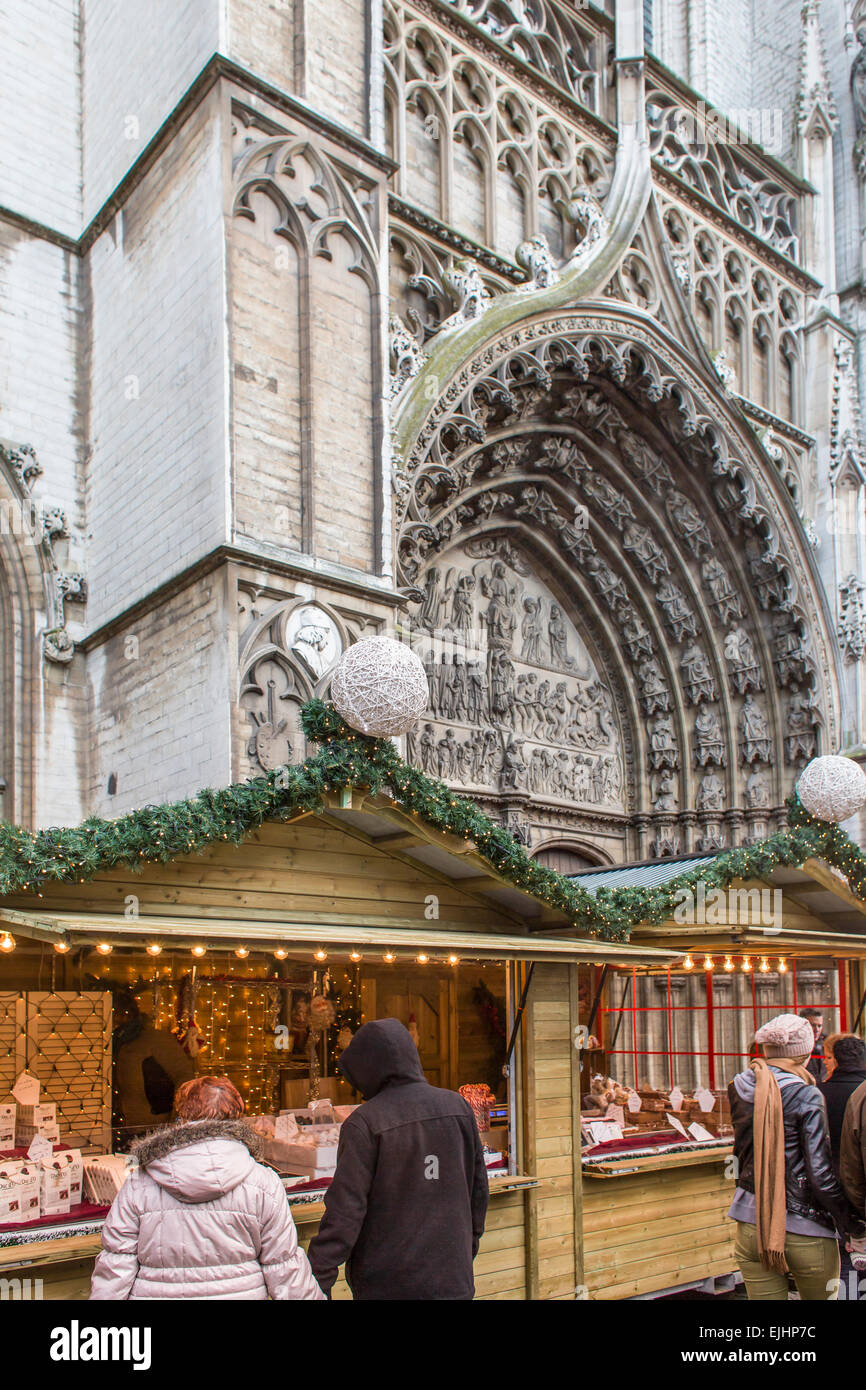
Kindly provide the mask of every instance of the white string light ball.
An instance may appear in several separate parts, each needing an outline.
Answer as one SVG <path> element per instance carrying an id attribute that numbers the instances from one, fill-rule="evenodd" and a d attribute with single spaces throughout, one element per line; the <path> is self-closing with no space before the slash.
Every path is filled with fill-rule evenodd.
<path id="1" fill-rule="evenodd" d="M 836 755 L 824 755 L 810 761 L 799 778 L 796 789 L 800 802 L 809 814 L 827 822 L 842 822 L 854 814 L 866 804 L 866 775 L 857 762 L 847 757 Z"/>
<path id="2" fill-rule="evenodd" d="M 429 693 L 427 678 L 421 660 L 408 646 L 388 637 L 381 636 L 362 640 L 348 648 L 339 662 L 331 683 L 331 696 L 335 709 L 350 727 L 372 737 L 386 737 L 404 734 L 411 728 L 428 705 Z"/>

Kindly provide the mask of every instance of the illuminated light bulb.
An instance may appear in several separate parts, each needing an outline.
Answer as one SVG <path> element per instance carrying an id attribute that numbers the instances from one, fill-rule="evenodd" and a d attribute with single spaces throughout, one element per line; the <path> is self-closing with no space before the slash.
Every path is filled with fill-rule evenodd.
<path id="1" fill-rule="evenodd" d="M 742 969 L 744 973 L 749 973 L 752 969 L 752 965 L 749 957 L 745 957 L 742 962 Z"/>
<path id="2" fill-rule="evenodd" d="M 694 967 L 694 962 L 690 954 L 688 952 L 684 958 L 683 965 L 684 970 L 692 970 Z"/>
<path id="3" fill-rule="evenodd" d="M 62 955 L 68 953 L 71 948 L 70 944 L 65 941 L 59 941 L 54 943 L 54 949 L 57 953 Z"/>
<path id="4" fill-rule="evenodd" d="M 162 945 L 158 943 L 151 943 L 146 946 L 147 953 L 152 956 L 157 956 L 161 954 L 163 949 Z"/>
<path id="5" fill-rule="evenodd" d="M 362 954 L 356 950 L 353 950 L 350 954 L 350 960 L 354 962 L 359 962 L 362 958 Z"/>
<path id="6" fill-rule="evenodd" d="M 8 931 L 4 931 L 0 937 L 0 948 L 3 952 L 8 953 L 14 950 L 16 945 L 15 940 Z"/>
<path id="7" fill-rule="evenodd" d="M 191 954 L 197 957 L 203 957 L 206 953 L 207 948 L 202 945 L 196 945 L 191 948 Z"/>
<path id="8" fill-rule="evenodd" d="M 416 958 L 416 962 L 423 965 L 429 963 L 429 956 L 424 953 L 420 953 Z"/>
<path id="9" fill-rule="evenodd" d="M 274 957 L 279 960 L 283 960 L 287 958 L 288 953 L 285 948 L 280 947 L 275 949 L 273 953 Z"/>
<path id="10" fill-rule="evenodd" d="M 770 969 L 769 962 L 766 956 L 761 958 L 760 965 L 760 973 L 768 973 Z"/>
<path id="11" fill-rule="evenodd" d="M 102 955 L 107 955 L 111 953 L 113 949 L 111 943 L 105 942 L 97 942 L 96 951 Z"/>
<path id="12" fill-rule="evenodd" d="M 788 967 L 785 958 L 779 958 L 778 969 L 780 973 L 787 973 Z"/>
<path id="13" fill-rule="evenodd" d="M 244 946 L 238 946 L 235 950 L 235 956 L 243 960 L 249 956 L 249 949 Z"/>
<path id="14" fill-rule="evenodd" d="M 314 954 L 314 958 L 318 961 L 325 961 L 327 958 L 327 952 L 323 948 L 319 948 Z"/>
<path id="15" fill-rule="evenodd" d="M 710 955 L 705 955 L 704 960 L 704 970 L 710 971 L 715 968 L 713 959 Z"/>
<path id="16" fill-rule="evenodd" d="M 459 965 L 459 957 L 451 953 L 448 957 L 448 963 L 453 966 Z"/>
<path id="17" fill-rule="evenodd" d="M 383 960 L 388 963 L 393 962 L 396 958 L 395 953 L 389 950 L 384 953 Z"/>
<path id="18" fill-rule="evenodd" d="M 729 972 L 733 971 L 735 969 L 735 965 L 730 955 L 726 955 L 724 962 L 724 969 Z"/>

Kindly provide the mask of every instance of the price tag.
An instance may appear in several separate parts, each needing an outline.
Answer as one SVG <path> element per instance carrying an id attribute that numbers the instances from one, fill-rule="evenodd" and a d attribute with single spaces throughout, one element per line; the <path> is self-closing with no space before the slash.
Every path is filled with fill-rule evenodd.
<path id="1" fill-rule="evenodd" d="M 37 1134 L 34 1137 L 27 1151 L 27 1158 L 36 1164 L 44 1158 L 51 1157 L 53 1150 L 52 1144 L 43 1135 Z"/>
<path id="2" fill-rule="evenodd" d="M 622 1105 L 610 1104 L 606 1112 L 606 1119 L 617 1126 L 625 1126 L 625 1114 Z"/>
<path id="3" fill-rule="evenodd" d="M 12 1090 L 12 1094 L 18 1103 L 23 1106 L 35 1105 L 39 1103 L 40 1084 L 37 1078 L 25 1071 L 18 1077 Z"/>
<path id="4" fill-rule="evenodd" d="M 275 1139 L 286 1141 L 292 1141 L 297 1138 L 299 1131 L 299 1127 L 295 1116 L 290 1114 L 281 1114 L 276 1118 L 274 1128 L 274 1135 Z"/>
<path id="5" fill-rule="evenodd" d="M 627 1107 L 630 1113 L 637 1113 L 641 1108 L 641 1099 L 639 1095 L 636 1091 L 632 1090 L 629 1093 L 627 1100 Z"/>
<path id="6" fill-rule="evenodd" d="M 593 1121 L 585 1126 L 591 1136 L 593 1143 L 598 1144 L 618 1140 L 623 1137 L 621 1128 L 617 1125 L 603 1121 Z"/>
<path id="7" fill-rule="evenodd" d="M 715 1137 L 704 1127 L 695 1121 L 687 1127 L 689 1132 L 696 1140 L 713 1140 Z"/>
<path id="8" fill-rule="evenodd" d="M 682 1108 L 684 1099 L 684 1095 L 679 1087 L 675 1087 L 671 1089 L 669 1097 L 672 1109 L 679 1112 Z"/>
<path id="9" fill-rule="evenodd" d="M 698 1102 L 702 1112 L 707 1113 L 711 1112 L 715 1106 L 716 1100 L 715 1096 L 707 1088 L 701 1087 L 695 1090 L 695 1098 Z"/>
<path id="10" fill-rule="evenodd" d="M 666 1112 L 666 1118 L 669 1124 L 675 1128 L 682 1136 L 688 1138 L 687 1131 L 678 1118 L 670 1112 Z"/>

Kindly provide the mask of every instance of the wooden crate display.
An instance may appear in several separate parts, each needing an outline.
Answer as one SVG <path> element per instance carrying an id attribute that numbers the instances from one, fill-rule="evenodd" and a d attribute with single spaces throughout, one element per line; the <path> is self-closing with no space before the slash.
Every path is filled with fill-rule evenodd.
<path id="1" fill-rule="evenodd" d="M 30 991 L 16 994 L 0 993 L 0 1089 L 7 1095 L 20 1071 L 27 1070 L 40 1080 L 40 1100 L 56 1104 L 61 1141 L 88 1152 L 106 1152 L 111 1146 L 111 997 L 107 991 L 75 992 Z"/>

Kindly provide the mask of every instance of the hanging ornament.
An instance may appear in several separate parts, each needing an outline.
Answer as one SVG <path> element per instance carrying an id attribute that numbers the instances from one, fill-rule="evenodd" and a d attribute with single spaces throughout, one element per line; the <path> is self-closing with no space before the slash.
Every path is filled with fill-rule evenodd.
<path id="1" fill-rule="evenodd" d="M 333 1024 L 335 1017 L 335 1011 L 333 1003 L 323 995 L 314 995 L 310 1002 L 309 1009 L 310 1028 L 317 1032 L 323 1031 Z"/>
<path id="2" fill-rule="evenodd" d="M 385 737 L 404 734 L 413 727 L 429 701 L 428 683 L 421 660 L 408 646 L 388 637 L 375 637 L 362 640 L 348 648 L 341 659 L 331 683 L 331 695 L 334 706 L 348 725 L 368 736 Z"/>
<path id="3" fill-rule="evenodd" d="M 836 755 L 823 755 L 809 762 L 800 777 L 796 789 L 800 802 L 809 814 L 825 821 L 838 823 L 848 819 L 866 804 L 866 774 L 852 758 Z"/>
<path id="4" fill-rule="evenodd" d="M 416 1019 L 414 1013 L 409 1014 L 408 1031 L 412 1040 L 416 1047 L 420 1050 L 419 1034 Z"/>
<path id="5" fill-rule="evenodd" d="M 337 1050 L 340 1052 L 344 1052 L 351 1042 L 354 1035 L 351 1029 L 347 1026 L 342 1026 L 339 1031 L 336 1042 Z"/>

